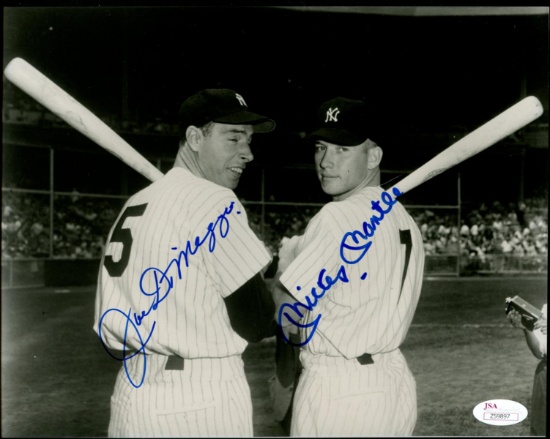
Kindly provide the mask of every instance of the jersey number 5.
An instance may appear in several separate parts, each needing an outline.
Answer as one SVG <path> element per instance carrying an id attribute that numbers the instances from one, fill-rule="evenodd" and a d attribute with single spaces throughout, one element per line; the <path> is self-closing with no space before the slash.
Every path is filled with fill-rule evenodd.
<path id="1" fill-rule="evenodd" d="M 400 230 L 400 242 L 405 245 L 405 259 L 402 277 L 401 287 L 400 292 L 400 297 L 402 292 L 405 279 L 407 274 L 410 258 L 411 253 L 412 245 L 411 233 L 409 229 L 404 230 Z"/>
<path id="2" fill-rule="evenodd" d="M 142 216 L 147 206 L 147 203 L 139 205 L 130 206 L 125 209 L 115 227 L 109 243 L 118 242 L 122 243 L 123 247 L 121 257 L 116 263 L 111 255 L 106 255 L 104 259 L 104 265 L 111 277 L 119 277 L 122 275 L 128 264 L 133 240 L 130 229 L 122 227 L 127 217 L 137 217 Z"/>

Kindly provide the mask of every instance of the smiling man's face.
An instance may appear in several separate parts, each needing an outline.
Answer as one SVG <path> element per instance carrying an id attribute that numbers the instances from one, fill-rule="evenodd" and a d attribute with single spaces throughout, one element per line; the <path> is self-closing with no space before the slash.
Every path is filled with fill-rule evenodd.
<path id="1" fill-rule="evenodd" d="M 222 186 L 233 190 L 237 187 L 241 175 L 245 168 L 247 163 L 253 160 L 253 156 L 250 147 L 253 131 L 252 125 L 237 125 L 213 123 L 211 129 L 207 134 L 203 136 L 200 147 L 198 149 L 198 159 L 199 165 L 206 178 L 211 181 Z"/>

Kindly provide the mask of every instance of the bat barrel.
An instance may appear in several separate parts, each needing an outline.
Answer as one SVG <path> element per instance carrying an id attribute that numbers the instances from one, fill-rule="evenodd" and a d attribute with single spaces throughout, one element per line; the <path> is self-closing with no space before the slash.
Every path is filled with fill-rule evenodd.
<path id="1" fill-rule="evenodd" d="M 543 111 L 542 105 L 536 97 L 530 96 L 525 98 L 450 146 L 388 190 L 391 194 L 397 188 L 403 194 L 441 173 L 491 146 L 530 123 L 542 115 Z"/>
<path id="2" fill-rule="evenodd" d="M 51 111 L 75 129 L 123 161 L 150 180 L 155 181 L 162 178 L 163 174 L 100 119 L 56 84 L 23 59 L 15 58 L 9 62 L 4 71 L 6 78 L 45 107 Z"/>

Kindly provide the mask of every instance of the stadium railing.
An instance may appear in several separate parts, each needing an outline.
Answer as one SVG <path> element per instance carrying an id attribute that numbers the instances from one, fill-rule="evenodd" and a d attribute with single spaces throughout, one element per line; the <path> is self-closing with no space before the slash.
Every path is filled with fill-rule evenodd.
<path id="1" fill-rule="evenodd" d="M 48 259 L 27 258 L 9 259 L 2 258 L 2 288 L 91 285 L 95 283 L 100 262 L 100 258 L 88 258 L 76 259 L 72 258 Z M 475 261 L 461 258 L 461 266 L 458 276 L 471 276 L 475 275 L 490 276 L 523 275 L 547 275 L 547 255 L 531 256 L 509 255 L 486 255 L 485 261 Z M 424 275 L 431 277 L 444 277 L 457 276 L 457 265 L 458 255 L 447 254 L 447 255 L 426 255 Z"/>

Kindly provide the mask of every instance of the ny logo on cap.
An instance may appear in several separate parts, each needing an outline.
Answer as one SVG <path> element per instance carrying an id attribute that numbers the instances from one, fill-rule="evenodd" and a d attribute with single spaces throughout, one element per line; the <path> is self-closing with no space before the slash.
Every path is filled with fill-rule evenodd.
<path id="1" fill-rule="evenodd" d="M 330 121 L 337 122 L 338 120 L 337 118 L 340 112 L 340 111 L 337 106 L 336 108 L 329 108 L 326 113 L 326 116 L 325 123 Z"/>
<path id="2" fill-rule="evenodd" d="M 247 105 L 244 99 L 240 94 L 236 93 L 235 95 L 239 102 L 241 106 L 245 106 L 246 107 Z"/>

